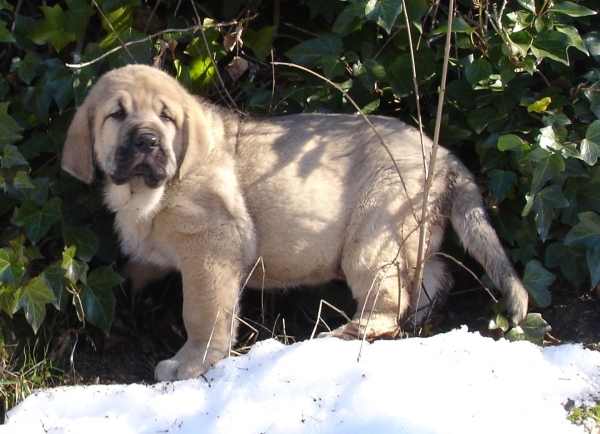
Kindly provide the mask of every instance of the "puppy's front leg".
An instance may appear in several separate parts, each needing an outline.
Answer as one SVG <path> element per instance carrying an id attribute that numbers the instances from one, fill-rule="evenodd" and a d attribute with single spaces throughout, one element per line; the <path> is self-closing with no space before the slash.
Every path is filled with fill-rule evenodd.
<path id="1" fill-rule="evenodd" d="M 183 278 L 183 317 L 189 339 L 173 358 L 160 362 L 155 370 L 155 376 L 158 381 L 171 381 L 197 377 L 207 371 L 212 364 L 226 356 L 231 345 L 235 343 L 237 321 L 232 316 L 235 311 L 240 283 L 241 270 L 225 258 L 202 258 L 200 263 L 195 259 L 184 260 L 182 272 Z"/>

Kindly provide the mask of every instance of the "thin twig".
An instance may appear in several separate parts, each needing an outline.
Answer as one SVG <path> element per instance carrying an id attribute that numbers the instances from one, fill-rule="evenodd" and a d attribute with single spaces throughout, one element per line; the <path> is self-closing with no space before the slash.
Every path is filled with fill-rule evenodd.
<path id="1" fill-rule="evenodd" d="M 131 58 L 134 59 L 134 57 L 132 54 L 124 44 L 124 43 L 110 21 L 106 16 L 95 0 L 92 0 L 92 2 L 104 19 L 119 42 L 120 44 Z"/>
<path id="2" fill-rule="evenodd" d="M 317 319 L 309 340 L 311 340 L 314 338 L 319 322 L 323 322 L 326 327 L 329 328 L 327 324 L 322 320 L 321 315 L 323 303 L 340 314 L 349 322 L 351 322 L 351 320 L 344 311 L 336 307 L 330 303 L 323 299 L 321 299 L 320 302 L 317 317 Z"/>
<path id="3" fill-rule="evenodd" d="M 418 80 L 416 69 L 416 64 L 413 46 L 411 27 L 405 0 L 402 0 L 404 16 L 406 23 L 409 42 L 409 48 L 411 61 L 413 84 L 417 108 L 418 127 L 419 131 L 422 155 L 423 161 L 424 179 L 427 180 L 429 175 L 422 123 L 420 103 Z M 399 284 L 398 291 L 398 307 L 397 316 L 399 321 L 403 313 L 401 301 L 402 289 Z M 423 227 L 426 216 L 423 212 L 426 208 L 426 200 L 424 197 L 423 201 L 422 220 L 420 222 L 416 218 L 419 227 Z M 418 257 L 416 266 L 415 275 L 416 277 L 421 266 L 420 257 Z M 418 306 L 420 295 L 420 285 L 415 285 L 417 293 L 417 301 L 416 306 Z M 420 245 L 424 240 L 424 235 L 422 231 L 420 234 L 419 243 Z M 420 282 L 420 280 L 416 280 L 416 282 Z"/>
<path id="4" fill-rule="evenodd" d="M 426 257 L 425 260 L 433 256 L 442 256 L 447 258 L 451 260 L 468 272 L 484 289 L 490 296 L 495 303 L 499 302 L 495 297 L 492 292 L 475 273 L 460 261 L 448 254 L 441 252 L 434 252 Z"/>
<path id="5" fill-rule="evenodd" d="M 442 116 L 444 96 L 445 96 L 446 80 L 450 54 L 452 31 L 452 24 L 454 5 L 454 0 L 450 0 L 449 4 L 448 21 L 443 68 L 440 84 L 440 91 L 436 119 L 436 123 L 429 162 L 428 175 L 425 181 L 423 196 L 422 214 L 420 224 L 419 245 L 418 249 L 416 266 L 413 283 L 415 288 L 419 288 L 422 286 L 423 274 L 423 267 L 425 246 L 425 242 L 427 227 L 427 208 L 429 193 L 432 185 L 435 172 L 435 166 L 438 147 Z"/>
<path id="6" fill-rule="evenodd" d="M 342 87 L 323 76 L 309 69 L 299 65 L 283 62 L 273 62 L 274 65 L 288 66 L 290 67 L 297 68 L 316 76 L 325 81 L 342 93 L 355 108 L 372 130 L 389 156 L 400 179 L 408 201 L 411 207 L 412 214 L 417 222 L 419 221 L 416 214 L 411 198 L 409 194 L 401 172 L 394 157 L 389 148 L 368 117 L 358 105 Z"/>
<path id="7" fill-rule="evenodd" d="M 121 49 L 125 49 L 132 45 L 144 43 L 158 37 L 171 33 L 180 33 L 189 32 L 192 34 L 201 29 L 226 27 L 230 26 L 237 25 L 240 21 L 235 20 L 225 23 L 211 24 L 203 25 L 201 24 L 192 26 L 187 28 L 175 28 L 162 30 L 144 38 L 133 41 L 125 42 L 122 46 L 118 46 L 95 58 L 90 61 L 72 64 L 66 64 L 64 65 L 70 68 L 79 69 L 95 63 L 105 58 L 111 54 Z M 246 19 L 250 20 L 254 18 L 258 15 L 255 15 Z"/>

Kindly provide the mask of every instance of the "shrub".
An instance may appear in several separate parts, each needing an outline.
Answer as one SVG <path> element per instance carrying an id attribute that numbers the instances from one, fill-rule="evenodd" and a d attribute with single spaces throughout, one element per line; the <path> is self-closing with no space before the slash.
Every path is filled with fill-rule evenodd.
<path id="1" fill-rule="evenodd" d="M 349 97 L 366 113 L 381 113 L 419 122 L 431 133 L 437 105 L 448 11 L 445 2 L 430 3 L 425 0 L 293 0 L 269 2 L 233 0 L 196 3 L 129 0 L 69 0 L 38 6 L 34 0 L 20 1 L 18 10 L 6 0 L 0 0 L 2 57 L 0 84 L 0 214 L 2 246 L 0 250 L 0 317 L 4 339 L 9 335 L 12 314 L 22 311 L 35 332 L 43 322 L 48 304 L 108 332 L 114 317 L 115 299 L 111 288 L 122 281 L 112 268 L 117 258 L 116 242 L 111 230 L 111 216 L 104 211 L 95 188 L 90 189 L 60 171 L 61 144 L 75 108 L 101 73 L 128 63 L 155 63 L 171 70 L 184 85 L 197 94 L 253 114 L 273 114 L 299 112 L 357 112 Z M 441 143 L 452 148 L 477 172 L 495 226 L 515 263 L 521 268 L 534 306 L 547 307 L 552 297 L 548 289 L 557 276 L 577 290 L 593 289 L 600 281 L 600 171 L 596 165 L 600 152 L 600 41 L 598 7 L 593 1 L 463 1 L 458 6 L 454 20 L 452 54 L 441 126 Z M 320 72 L 328 81 L 286 63 L 291 63 Z M 493 324 L 504 329 L 506 325 L 499 309 Z"/>

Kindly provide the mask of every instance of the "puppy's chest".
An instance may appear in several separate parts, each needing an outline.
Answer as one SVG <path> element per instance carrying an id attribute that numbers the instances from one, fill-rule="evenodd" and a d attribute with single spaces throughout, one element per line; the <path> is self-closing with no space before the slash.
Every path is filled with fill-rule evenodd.
<path id="1" fill-rule="evenodd" d="M 108 208 L 115 212 L 115 226 L 119 236 L 123 252 L 137 258 L 163 265 L 175 265 L 172 256 L 168 250 L 168 243 L 164 241 L 166 237 L 165 230 L 161 231 L 156 222 L 160 217 L 163 206 L 163 188 L 155 189 L 136 190 L 133 186 L 128 184 L 117 186 L 112 184 L 107 186 L 105 200 Z"/>
<path id="2" fill-rule="evenodd" d="M 169 232 L 167 228 L 161 228 L 161 225 L 157 223 L 156 219 L 160 219 L 160 214 L 151 218 L 133 220 L 125 213 L 121 212 L 116 215 L 115 222 L 116 228 L 120 239 L 123 252 L 136 258 L 165 266 L 177 267 L 177 263 L 175 253 L 170 251 Z"/>

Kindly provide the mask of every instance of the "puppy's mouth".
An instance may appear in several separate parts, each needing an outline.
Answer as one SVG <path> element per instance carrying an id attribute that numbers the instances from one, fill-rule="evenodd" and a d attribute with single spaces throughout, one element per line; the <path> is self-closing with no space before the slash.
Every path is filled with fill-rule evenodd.
<path id="1" fill-rule="evenodd" d="M 129 134 L 123 142 L 117 149 L 115 155 L 115 170 L 110 175 L 111 182 L 117 185 L 122 185 L 128 183 L 134 178 L 138 177 L 143 179 L 146 186 L 150 188 L 157 188 L 168 178 L 166 167 L 168 163 L 168 158 L 160 142 L 160 138 L 152 132 L 134 130 Z"/>

